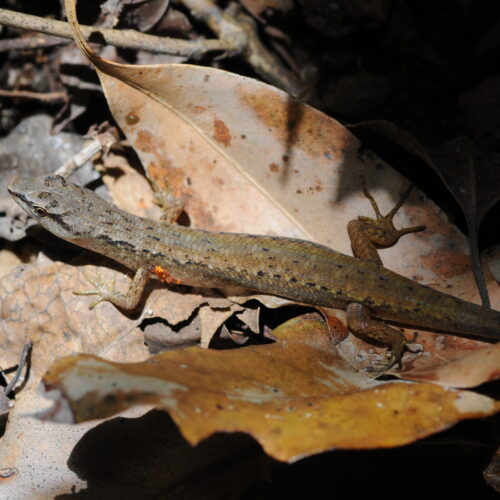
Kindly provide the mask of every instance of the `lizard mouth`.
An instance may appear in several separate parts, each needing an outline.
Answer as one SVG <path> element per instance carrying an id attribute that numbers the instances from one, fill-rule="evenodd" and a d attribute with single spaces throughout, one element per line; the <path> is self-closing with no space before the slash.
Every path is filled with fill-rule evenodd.
<path id="1" fill-rule="evenodd" d="M 11 196 L 18 198 L 24 201 L 26 201 L 24 197 L 19 193 L 16 192 L 12 190 L 10 186 L 9 187 L 8 185 L 7 190 Z"/>
<path id="2" fill-rule="evenodd" d="M 31 210 L 32 204 L 27 196 L 15 189 L 15 179 L 8 187 L 7 185 L 7 190 L 14 200 L 22 209 L 26 211 L 31 215 Z"/>
<path id="3" fill-rule="evenodd" d="M 28 199 L 22 194 L 13 190 L 11 185 L 10 184 L 7 188 L 7 190 L 12 197 L 20 201 L 27 206 L 29 206 Z"/>
<path id="4" fill-rule="evenodd" d="M 20 194 L 17 190 L 16 192 L 15 186 L 18 181 L 18 178 L 14 178 L 7 187 L 7 190 L 11 196 L 20 197 Z"/>

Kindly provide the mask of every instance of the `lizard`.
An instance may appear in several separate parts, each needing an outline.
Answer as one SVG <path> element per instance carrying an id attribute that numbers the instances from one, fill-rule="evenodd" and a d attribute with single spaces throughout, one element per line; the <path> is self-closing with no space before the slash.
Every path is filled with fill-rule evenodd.
<path id="1" fill-rule="evenodd" d="M 178 283 L 201 287 L 218 287 L 238 285 L 250 290 L 284 297 L 304 304 L 346 310 L 347 327 L 355 336 L 388 347 L 390 358 L 383 371 L 397 364 L 401 369 L 404 350 L 410 341 L 398 330 L 385 321 L 493 340 L 500 340 L 500 312 L 474 304 L 411 280 L 384 267 L 378 254 L 377 247 L 395 244 L 403 234 L 423 230 L 423 226 L 395 229 L 392 219 L 409 193 L 409 189 L 386 216 L 382 216 L 375 201 L 365 188 L 365 194 L 372 204 L 377 218 L 360 217 L 349 223 L 347 228 L 353 250 L 354 258 L 314 242 L 279 236 L 214 232 L 138 217 L 116 207 L 89 190 L 66 181 L 62 176 L 54 175 L 15 179 L 8 187 L 8 191 L 18 204 L 41 225 L 59 238 L 114 259 L 135 272 L 127 293 L 122 294 L 103 283 L 94 283 L 96 290 L 74 293 L 98 296 L 92 307 L 103 301 L 107 301 L 124 310 L 134 310 L 138 305 L 148 280 L 152 277 L 168 283 Z"/>

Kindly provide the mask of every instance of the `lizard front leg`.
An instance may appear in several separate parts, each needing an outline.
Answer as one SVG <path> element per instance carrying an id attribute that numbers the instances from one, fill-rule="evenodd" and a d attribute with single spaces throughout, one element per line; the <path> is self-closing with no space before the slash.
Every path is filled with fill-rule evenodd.
<path id="1" fill-rule="evenodd" d="M 139 303 L 150 276 L 150 272 L 143 268 L 139 268 L 136 272 L 129 286 L 127 293 L 123 294 L 114 290 L 114 282 L 110 285 L 101 278 L 94 280 L 87 278 L 96 288 L 95 290 L 85 291 L 74 291 L 74 295 L 94 295 L 99 298 L 88 307 L 92 309 L 100 303 L 106 301 L 111 303 L 119 308 L 127 311 L 131 311 L 135 309 Z"/>
<path id="2" fill-rule="evenodd" d="M 376 219 L 359 215 L 358 219 L 350 221 L 347 226 L 347 229 L 350 240 L 353 253 L 356 257 L 383 265 L 377 250 L 377 248 L 395 245 L 401 236 L 410 233 L 424 230 L 425 226 L 421 225 L 399 229 L 394 228 L 393 219 L 397 212 L 409 195 L 414 185 L 410 185 L 390 212 L 383 217 L 375 200 L 365 186 L 362 190 L 371 203 L 376 215 Z"/>
<path id="3" fill-rule="evenodd" d="M 357 219 L 349 222 L 347 228 L 354 255 L 359 258 L 371 261 L 379 265 L 383 265 L 377 250 L 378 247 L 392 246 L 405 234 L 424 230 L 426 226 L 416 226 L 399 229 L 394 228 L 393 218 L 410 193 L 413 186 L 410 186 L 404 193 L 390 212 L 384 216 L 380 212 L 377 203 L 365 187 L 363 189 L 365 195 L 371 203 L 376 215 L 376 219 L 361 216 Z M 382 322 L 372 319 L 368 308 L 358 303 L 352 303 L 347 306 L 347 321 L 349 330 L 363 340 L 372 341 L 388 347 L 390 355 L 388 363 L 380 369 L 370 369 L 370 371 L 382 371 L 390 369 L 396 364 L 402 369 L 401 360 L 406 346 L 415 340 L 408 341 L 401 331 Z"/>
<path id="4" fill-rule="evenodd" d="M 167 270 L 157 266 L 153 271 L 142 268 L 138 268 L 130 284 L 127 292 L 123 294 L 114 290 L 114 282 L 110 284 L 106 282 L 99 276 L 95 279 L 86 277 L 89 282 L 96 287 L 95 290 L 85 291 L 74 291 L 74 295 L 94 295 L 99 298 L 89 306 L 89 310 L 95 308 L 99 303 L 107 301 L 119 308 L 126 311 L 131 311 L 135 309 L 139 303 L 152 272 L 162 281 L 169 283 L 173 281 L 177 283 L 177 281 L 170 278 Z M 161 190 L 153 183 L 151 183 L 156 204 L 162 209 L 163 214 L 160 220 L 166 223 L 174 223 L 182 212 L 184 208 L 184 204 L 182 200 L 173 195 L 169 186 L 165 190 Z"/>

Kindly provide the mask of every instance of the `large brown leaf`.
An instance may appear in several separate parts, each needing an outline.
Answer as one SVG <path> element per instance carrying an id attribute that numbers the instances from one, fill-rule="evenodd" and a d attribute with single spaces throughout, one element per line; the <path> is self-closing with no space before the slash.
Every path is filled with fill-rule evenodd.
<path id="1" fill-rule="evenodd" d="M 359 192 L 361 174 L 369 180 L 383 175 L 395 195 L 405 181 L 372 159 L 359 157 L 359 142 L 339 123 L 277 89 L 256 80 L 212 68 L 180 64 L 137 66 L 118 64 L 98 57 L 79 36 L 74 2 L 69 0 L 66 4 L 68 18 L 76 31 L 75 38 L 81 49 L 95 65 L 112 113 L 136 151 L 149 176 L 161 185 L 168 183 L 175 193 L 183 198 L 192 225 L 208 229 L 281 234 L 316 240 L 349 253 L 350 246 L 346 238 L 338 238 L 338 232 L 344 234 L 347 221 L 359 215 L 359 209 L 350 197 L 353 192 Z M 337 179 L 343 174 L 340 185 Z"/>

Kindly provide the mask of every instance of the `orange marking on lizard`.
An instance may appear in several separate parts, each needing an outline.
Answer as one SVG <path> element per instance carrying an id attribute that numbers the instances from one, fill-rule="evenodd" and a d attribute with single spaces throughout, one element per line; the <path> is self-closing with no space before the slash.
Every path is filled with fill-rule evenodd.
<path id="1" fill-rule="evenodd" d="M 165 269 L 161 266 L 155 266 L 154 270 L 152 272 L 157 276 L 160 281 L 168 283 L 180 284 L 181 280 L 173 278 L 170 274 L 168 270 Z"/>

